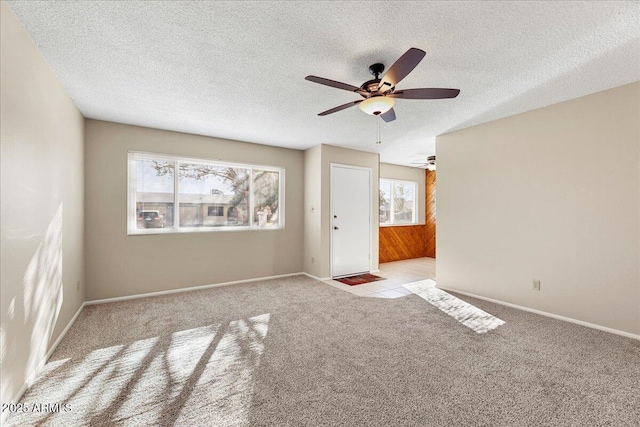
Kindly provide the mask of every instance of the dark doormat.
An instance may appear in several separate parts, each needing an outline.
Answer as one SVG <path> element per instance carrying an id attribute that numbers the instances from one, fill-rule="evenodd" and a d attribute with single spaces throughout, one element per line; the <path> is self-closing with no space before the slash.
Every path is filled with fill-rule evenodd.
<path id="1" fill-rule="evenodd" d="M 352 286 L 359 285 L 376 281 L 382 280 L 386 280 L 386 278 L 366 273 L 368 274 L 364 274 L 347 277 L 334 279 L 342 283 Z"/>

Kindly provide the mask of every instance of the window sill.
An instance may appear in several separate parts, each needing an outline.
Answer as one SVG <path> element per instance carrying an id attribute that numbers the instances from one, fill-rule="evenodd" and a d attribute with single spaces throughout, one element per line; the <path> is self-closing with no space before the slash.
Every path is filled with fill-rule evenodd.
<path id="1" fill-rule="evenodd" d="M 240 227 L 205 227 L 183 228 L 178 229 L 170 228 L 142 229 L 128 230 L 127 235 L 130 236 L 153 235 L 164 234 L 190 234 L 205 233 L 228 232 L 251 231 L 264 231 L 283 230 L 285 226 L 271 227 L 260 227 L 256 226 L 252 227 L 246 226 Z"/>

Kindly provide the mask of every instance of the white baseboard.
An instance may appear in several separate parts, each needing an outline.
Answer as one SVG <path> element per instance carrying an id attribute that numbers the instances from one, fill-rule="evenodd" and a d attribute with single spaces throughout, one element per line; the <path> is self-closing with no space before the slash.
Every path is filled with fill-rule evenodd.
<path id="1" fill-rule="evenodd" d="M 560 320 L 603 331 L 633 339 L 640 340 L 640 335 L 635 334 L 595 324 L 555 314 L 546 312 L 539 310 L 486 297 L 481 296 L 451 288 L 436 285 L 438 288 L 443 290 L 457 293 L 471 297 L 506 306 L 529 312 L 548 317 Z"/>
<path id="2" fill-rule="evenodd" d="M 306 276 L 319 281 L 324 281 L 332 279 L 330 278 L 332 277 L 328 277 L 322 278 L 318 277 L 305 272 L 301 273 Z"/>
<path id="3" fill-rule="evenodd" d="M 55 341 L 51 346 L 35 370 L 27 377 L 26 381 L 10 401 L 10 403 L 16 403 L 20 401 L 27 390 L 33 383 L 40 372 L 56 349 L 64 337 L 76 320 L 84 307 L 86 303 L 83 303 L 71 319 Z M 1 420 L 2 424 L 10 412 L 3 412 Z"/>
<path id="4" fill-rule="evenodd" d="M 288 277 L 299 275 L 303 275 L 306 273 L 299 272 L 295 273 L 291 273 L 257 278 L 240 280 L 220 283 L 196 286 L 192 287 L 167 290 L 141 294 L 130 295 L 126 296 L 109 298 L 87 301 L 83 304 L 88 305 L 92 305 L 115 302 L 157 296 L 207 289 L 238 284 Z"/>
<path id="5" fill-rule="evenodd" d="M 83 309 L 86 303 L 84 301 L 77 311 L 64 329 L 53 344 L 45 356 L 45 363 L 47 362 L 57 348 L 60 343 L 64 337 L 71 327 L 73 325 Z"/>

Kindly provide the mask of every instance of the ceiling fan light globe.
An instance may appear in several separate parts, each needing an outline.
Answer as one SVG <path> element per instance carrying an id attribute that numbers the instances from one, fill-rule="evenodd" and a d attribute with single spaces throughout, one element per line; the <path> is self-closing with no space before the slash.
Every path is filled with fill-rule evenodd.
<path id="1" fill-rule="evenodd" d="M 375 96 L 364 100 L 358 104 L 360 109 L 364 112 L 371 115 L 379 115 L 384 113 L 390 110 L 395 104 L 395 99 L 383 96 Z"/>

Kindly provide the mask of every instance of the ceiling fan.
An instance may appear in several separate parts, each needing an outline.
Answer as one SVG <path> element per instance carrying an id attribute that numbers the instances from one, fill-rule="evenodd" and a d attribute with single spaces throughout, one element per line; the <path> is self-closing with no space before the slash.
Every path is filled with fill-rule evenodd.
<path id="1" fill-rule="evenodd" d="M 459 93 L 460 89 L 434 88 L 427 88 L 396 90 L 396 85 L 410 73 L 427 54 L 418 48 L 409 48 L 389 69 L 384 75 L 382 79 L 378 79 L 385 67 L 380 63 L 372 64 L 369 68 L 370 73 L 376 78 L 365 82 L 359 87 L 324 78 L 310 75 L 305 77 L 306 80 L 328 86 L 353 92 L 359 94 L 363 99 L 347 103 L 320 113 L 319 116 L 325 116 L 356 105 L 364 112 L 368 114 L 379 116 L 386 122 L 394 121 L 396 117 L 393 107 L 396 99 L 438 99 L 455 98 Z"/>
<path id="2" fill-rule="evenodd" d="M 436 156 L 434 155 L 432 156 L 428 156 L 426 162 L 411 162 L 411 164 L 416 166 L 417 167 L 423 168 L 427 169 L 431 171 L 435 171 L 436 169 Z"/>

